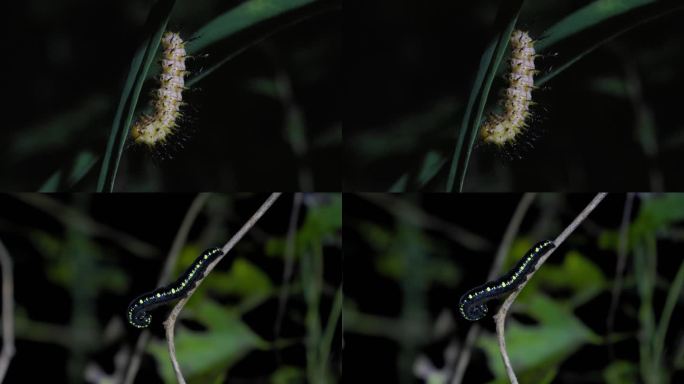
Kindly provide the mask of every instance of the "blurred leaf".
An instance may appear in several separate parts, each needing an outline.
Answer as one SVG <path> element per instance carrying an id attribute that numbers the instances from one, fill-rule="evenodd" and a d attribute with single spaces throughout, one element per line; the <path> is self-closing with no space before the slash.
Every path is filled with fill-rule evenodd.
<path id="1" fill-rule="evenodd" d="M 451 261 L 435 257 L 429 258 L 421 266 L 406 265 L 404 259 L 394 254 L 383 253 L 376 260 L 376 267 L 379 274 L 392 278 L 394 280 L 400 280 L 406 276 L 408 268 L 421 268 L 428 281 L 439 283 L 449 286 L 456 286 L 460 279 L 460 274 L 458 270 Z"/>
<path id="2" fill-rule="evenodd" d="M 613 362 L 604 369 L 603 374 L 603 378 L 607 384 L 611 384 L 634 383 L 639 381 L 638 370 L 637 366 L 634 364 L 623 360 L 619 360 Z"/>
<path id="3" fill-rule="evenodd" d="M 191 54 L 198 52 L 204 48 L 238 32 L 259 23 L 315 2 L 319 0 L 291 0 L 287 1 L 271 0 L 248 0 L 230 9 L 212 20 L 197 31 L 193 36 L 192 40 L 188 44 L 188 50 Z"/>
<path id="4" fill-rule="evenodd" d="M 538 50 L 542 51 L 564 39 L 613 17 L 631 10 L 656 1 L 657 0 L 597 0 L 583 7 L 567 16 L 545 31 L 544 36 L 547 36 L 537 43 Z"/>
<path id="5" fill-rule="evenodd" d="M 206 382 L 214 380 L 252 350 L 256 349 L 261 350 L 268 348 L 268 343 L 262 339 L 243 323 L 235 312 L 221 306 L 210 300 L 204 300 L 193 307 L 192 314 L 193 318 L 206 326 L 207 330 L 203 332 L 192 331 L 182 326 L 177 326 L 177 334 L 175 340 L 175 344 L 178 361 L 185 377 L 189 383 Z M 161 374 L 166 383 L 175 383 L 176 379 L 170 362 L 166 342 L 159 340 L 150 345 L 149 350 L 156 359 Z M 187 311 L 180 316 L 187 316 Z"/>
<path id="6" fill-rule="evenodd" d="M 40 230 L 34 229 L 29 233 L 29 237 L 34 247 L 36 247 L 39 252 L 47 258 L 49 259 L 58 257 L 64 246 L 63 240 L 47 232 Z"/>
<path id="7" fill-rule="evenodd" d="M 49 261 L 46 266 L 46 274 L 49 280 L 62 287 L 71 287 L 76 279 L 73 259 L 61 257 L 66 251 L 66 245 L 61 238 L 55 237 L 45 232 L 33 231 L 30 236 L 34 245 Z M 71 245 L 85 253 L 94 260 L 92 267 L 91 282 L 92 286 L 88 288 L 93 292 L 101 290 L 117 293 L 125 293 L 129 286 L 129 276 L 116 265 L 104 263 L 102 256 L 103 252 L 99 244 L 84 237 L 79 239 L 78 246 Z"/>
<path id="8" fill-rule="evenodd" d="M 40 188 L 40 192 L 44 193 L 49 192 L 54 192 L 71 188 L 84 177 L 85 177 L 100 158 L 89 151 L 80 151 L 70 166 L 64 167 L 54 172 L 47 181 L 46 180 Z M 69 168 L 68 177 L 64 180 L 63 175 Z"/>
<path id="9" fill-rule="evenodd" d="M 629 96 L 629 93 L 624 79 L 616 76 L 599 76 L 594 79 L 591 82 L 590 88 L 595 92 L 604 94 L 618 98 L 625 98 Z"/>
<path id="10" fill-rule="evenodd" d="M 276 99 L 280 99 L 280 94 L 275 82 L 274 79 L 266 77 L 261 77 L 250 80 L 247 84 L 247 88 L 253 93 L 269 97 Z"/>
<path id="11" fill-rule="evenodd" d="M 652 195 L 652 198 L 644 198 L 639 213 L 632 226 L 633 235 L 651 234 L 668 226 L 674 223 L 684 221 L 684 195 L 676 194 L 664 194 L 660 195 Z"/>
<path id="12" fill-rule="evenodd" d="M 414 112 L 384 126 L 373 127 L 365 130 L 348 138 L 350 147 L 354 149 L 355 160 L 365 164 L 380 160 L 389 154 L 394 155 L 404 155 L 414 153 L 421 141 L 437 134 L 441 131 L 448 130 L 461 107 L 457 101 L 451 98 L 443 98 L 435 101 L 428 107 Z"/>
<path id="13" fill-rule="evenodd" d="M 362 222 L 357 225 L 358 231 L 374 249 L 377 252 L 384 252 L 391 244 L 394 239 L 392 233 L 385 228 L 387 227 L 370 222 Z"/>
<path id="14" fill-rule="evenodd" d="M 264 24 L 273 19 L 283 17 L 278 23 L 272 23 L 269 28 L 232 49 L 225 57 L 206 69 L 190 77 L 187 82 L 187 86 L 192 86 L 235 57 L 253 45 L 263 40 L 272 34 L 289 25 L 307 18 L 324 10 L 341 7 L 341 2 L 336 1 L 308 0 L 291 0 L 287 1 L 275 0 L 248 0 L 232 8 L 209 22 L 193 34 L 187 45 L 188 53 L 194 56 L 207 47 L 258 24 Z M 158 73 L 157 68 L 152 73 Z M 300 12 L 305 8 L 307 12 Z"/>
<path id="15" fill-rule="evenodd" d="M 506 330 L 506 338 L 507 350 L 513 366 L 521 382 L 541 382 L 549 380 L 549 375 L 555 374 L 557 368 L 566 358 L 574 353 L 585 343 L 598 343 L 601 339 L 588 328 L 566 307 L 543 295 L 536 295 L 528 300 L 526 314 L 537 320 L 539 324 L 534 326 L 527 326 L 509 318 Z M 491 370 L 499 382 L 508 382 L 495 335 L 487 334 L 480 338 L 478 345 L 485 350 Z"/>
<path id="16" fill-rule="evenodd" d="M 270 384 L 303 384 L 306 382 L 305 378 L 306 376 L 304 372 L 301 367 L 289 366 L 281 366 L 275 371 L 271 377 Z"/>
<path id="17" fill-rule="evenodd" d="M 298 250 L 308 249 L 313 246 L 316 247 L 321 244 L 327 239 L 336 234 L 341 230 L 342 220 L 342 200 L 340 194 L 334 194 L 330 196 L 330 202 L 317 205 L 310 206 L 303 223 L 297 232 L 296 237 L 296 246 Z M 286 240 L 285 237 L 269 239 L 265 246 L 266 254 L 272 256 L 282 256 L 284 253 Z"/>
<path id="18" fill-rule="evenodd" d="M 7 154 L 9 162 L 17 162 L 29 158 L 39 157 L 44 154 L 70 148 L 73 143 L 83 137 L 85 131 L 107 112 L 111 103 L 104 95 L 89 95 L 76 107 L 39 124 L 19 130 L 12 143 L 8 147 Z"/>
<path id="19" fill-rule="evenodd" d="M 530 296 L 535 295 L 540 284 L 553 290 L 569 290 L 572 294 L 571 303 L 575 306 L 584 303 L 599 294 L 607 285 L 606 279 L 598 266 L 580 253 L 576 251 L 569 251 L 565 256 L 560 266 L 550 263 L 546 263 L 534 276 L 530 281 L 525 289 L 521 292 L 520 299 L 525 300 Z M 560 256 L 557 252 L 553 256 Z"/>
<path id="20" fill-rule="evenodd" d="M 425 156 L 421 167 L 418 176 L 418 182 L 421 187 L 425 185 L 430 180 L 435 177 L 441 168 L 446 164 L 447 160 L 442 154 L 435 151 L 429 151 Z"/>
<path id="21" fill-rule="evenodd" d="M 258 296 L 263 296 L 269 294 L 273 288 L 272 284 L 267 274 L 246 259 L 240 257 L 235 260 L 229 272 L 226 273 L 215 270 L 212 273 L 205 281 L 206 286 L 213 291 L 223 294 L 237 295 L 241 297 Z"/>
<path id="22" fill-rule="evenodd" d="M 609 22 L 611 18 L 643 6 L 641 13 L 637 18 L 626 18 L 624 22 L 608 24 L 606 31 L 590 40 L 582 51 L 569 58 L 552 70 L 535 80 L 535 86 L 540 86 L 573 65 L 582 58 L 604 44 L 642 24 L 649 22 L 683 7 L 682 2 L 658 2 L 654 0 L 597 0 L 565 18 L 544 33 L 545 37 L 536 44 L 537 51 L 541 52 L 560 41 L 576 33 L 589 28 L 601 22 Z"/>
<path id="23" fill-rule="evenodd" d="M 402 174 L 390 187 L 388 191 L 388 192 L 392 193 L 396 193 L 405 192 L 407 189 L 409 177 L 409 172 Z"/>

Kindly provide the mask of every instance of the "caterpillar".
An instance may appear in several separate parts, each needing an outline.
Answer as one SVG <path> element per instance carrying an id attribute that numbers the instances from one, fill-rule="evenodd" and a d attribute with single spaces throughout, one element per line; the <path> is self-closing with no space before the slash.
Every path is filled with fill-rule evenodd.
<path id="1" fill-rule="evenodd" d="M 197 257 L 181 276 L 178 280 L 170 284 L 139 296 L 132 300 L 128 307 L 127 314 L 128 323 L 138 328 L 147 328 L 151 323 L 151 315 L 147 312 L 152 309 L 178 299 L 185 297 L 189 291 L 193 289 L 198 281 L 203 277 L 207 267 L 210 263 L 223 254 L 222 248 L 210 248 Z"/>
<path id="2" fill-rule="evenodd" d="M 494 144 L 500 147 L 514 142 L 527 126 L 527 120 L 530 115 L 529 107 L 532 103 L 531 94 L 534 84 L 535 65 L 534 63 L 535 55 L 534 42 L 526 32 L 515 30 L 510 37 L 510 42 L 512 50 L 510 61 L 510 73 L 508 77 L 508 87 L 505 92 L 505 98 L 500 102 L 503 106 L 503 114 L 490 113 L 480 130 L 480 136 L 484 142 Z"/>
<path id="3" fill-rule="evenodd" d="M 461 296 L 459 303 L 459 311 L 464 318 L 471 321 L 476 321 L 486 316 L 488 309 L 486 302 L 510 294 L 520 286 L 523 282 L 527 280 L 527 276 L 534 270 L 540 257 L 548 252 L 556 246 L 552 241 L 547 240 L 538 243 L 526 253 L 524 257 L 519 260 L 513 268 L 504 275 L 497 279 L 471 289 Z"/>
<path id="4" fill-rule="evenodd" d="M 145 145 L 152 149 L 156 146 L 165 144 L 176 132 L 178 119 L 181 115 L 180 108 L 183 104 L 182 93 L 185 84 L 184 79 L 187 73 L 185 65 L 186 56 L 185 43 L 178 33 L 166 32 L 162 37 L 161 42 L 163 50 L 163 57 L 161 61 L 162 72 L 159 77 L 159 88 L 153 93 L 154 97 L 152 103 L 154 111 L 151 115 L 143 114 L 136 122 L 131 129 L 131 137 L 135 143 Z"/>

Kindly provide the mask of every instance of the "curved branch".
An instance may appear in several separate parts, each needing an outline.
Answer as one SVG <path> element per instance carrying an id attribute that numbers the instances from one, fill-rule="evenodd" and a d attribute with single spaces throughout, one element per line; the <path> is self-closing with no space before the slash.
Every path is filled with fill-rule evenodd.
<path id="1" fill-rule="evenodd" d="M 209 264 L 203 276 L 199 279 L 194 287 L 188 292 L 187 296 L 182 299 L 175 305 L 164 324 L 170 357 L 177 379 L 180 384 L 186 384 L 185 380 L 176 357 L 174 335 L 174 331 L 177 318 L 186 303 L 204 280 L 214 268 L 228 253 L 237 243 L 256 223 L 261 218 L 277 199 L 281 193 L 272 193 L 255 213 L 222 248 L 223 254 L 215 259 L 212 263 Z"/>
<path id="2" fill-rule="evenodd" d="M 200 193 L 195 198 L 188 209 L 178 230 L 168 254 L 167 258 L 160 274 L 157 286 L 162 286 L 170 280 L 173 269 L 182 248 L 187 241 L 188 234 L 194 222 L 209 198 L 210 194 L 206 193 Z M 132 384 L 139 369 L 143 353 L 150 339 L 150 330 L 144 330 L 139 336 L 133 353 L 127 365 L 123 383 L 127 384 Z"/>
<path id="3" fill-rule="evenodd" d="M 520 200 L 507 227 L 486 280 L 492 280 L 500 271 L 506 256 L 509 252 L 511 245 L 517 234 L 520 226 L 530 206 L 536 196 L 534 193 L 526 193 Z M 472 348 L 481 331 L 481 327 L 477 324 L 473 324 L 467 334 L 464 346 L 459 356 L 451 383 L 452 384 L 460 384 L 462 380 L 469 362 Z"/>
<path id="4" fill-rule="evenodd" d="M 554 241 L 555 247 L 541 257 L 536 264 L 534 269 L 528 276 L 512 294 L 508 296 L 494 317 L 496 324 L 496 330 L 499 347 L 508 377 L 512 384 L 519 384 L 506 350 L 505 336 L 504 332 L 506 316 L 508 311 L 520 292 L 538 269 L 558 247 L 581 223 L 596 207 L 605 197 L 607 193 L 598 193 L 584 209 L 563 231 Z"/>

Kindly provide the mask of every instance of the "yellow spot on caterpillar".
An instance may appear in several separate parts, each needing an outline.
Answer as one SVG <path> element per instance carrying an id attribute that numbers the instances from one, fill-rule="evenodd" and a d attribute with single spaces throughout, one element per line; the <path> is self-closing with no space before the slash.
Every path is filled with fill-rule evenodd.
<path id="1" fill-rule="evenodd" d="M 535 57 L 534 42 L 526 32 L 516 30 L 511 34 L 510 41 L 512 50 L 510 62 L 511 71 L 508 77 L 509 86 L 505 93 L 505 98 L 502 102 L 504 114 L 491 114 L 480 129 L 480 135 L 485 142 L 501 146 L 514 142 L 517 137 L 527 125 L 526 120 L 530 114 L 529 109 L 531 103 L 531 94 L 534 84 L 533 76 L 535 72 L 534 57 Z"/>

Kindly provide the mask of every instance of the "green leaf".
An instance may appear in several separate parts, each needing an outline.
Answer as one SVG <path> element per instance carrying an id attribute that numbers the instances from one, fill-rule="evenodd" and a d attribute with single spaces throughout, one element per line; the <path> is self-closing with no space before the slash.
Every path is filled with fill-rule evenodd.
<path id="1" fill-rule="evenodd" d="M 613 362 L 604 369 L 603 374 L 603 379 L 607 384 L 611 384 L 634 383 L 639 381 L 638 368 L 634 363 L 622 360 L 618 360 Z"/>
<path id="2" fill-rule="evenodd" d="M 244 258 L 239 257 L 235 260 L 229 272 L 225 273 L 214 270 L 210 276 L 205 281 L 206 286 L 213 291 L 223 294 L 227 294 L 236 295 L 241 297 L 260 296 L 264 296 L 270 293 L 273 288 L 271 281 L 267 274 L 265 273 L 255 265 Z"/>
<path id="3" fill-rule="evenodd" d="M 208 331 L 202 332 L 192 331 L 182 326 L 177 325 L 175 343 L 177 358 L 185 378 L 189 383 L 213 381 L 219 376 L 252 350 L 263 350 L 268 348 L 268 343 L 261 338 L 242 322 L 237 313 L 221 306 L 217 303 L 209 300 L 204 300 L 193 307 L 192 317 L 206 326 Z M 154 341 L 149 348 L 151 353 L 156 359 L 162 376 L 167 383 L 175 383 L 175 376 L 170 362 L 166 341 Z M 182 317 L 188 314 L 183 312 Z"/>
<path id="4" fill-rule="evenodd" d="M 258 24 L 265 24 L 269 27 L 242 42 L 228 52 L 225 57 L 202 71 L 191 76 L 187 82 L 187 86 L 193 86 L 217 69 L 252 46 L 262 41 L 271 35 L 290 25 L 329 9 L 341 8 L 341 2 L 337 1 L 305 0 L 249 0 L 238 5 L 212 20 L 194 33 L 187 45 L 188 53 L 192 55 L 196 55 L 209 46 L 245 30 Z M 278 23 L 266 23 L 278 18 Z"/>
<path id="5" fill-rule="evenodd" d="M 538 291 L 540 285 L 548 288 L 552 290 L 563 291 L 569 291 L 571 294 L 570 303 L 575 307 L 591 299 L 602 292 L 607 286 L 606 279 L 598 266 L 588 258 L 583 256 L 580 252 L 574 251 L 569 251 L 565 256 L 561 265 L 557 265 L 550 263 L 544 264 L 541 268 L 534 276 L 520 295 L 520 300 L 524 301 L 530 296 L 535 295 Z M 560 254 L 554 252 L 554 256 L 560 257 Z"/>
<path id="6" fill-rule="evenodd" d="M 651 234 L 674 223 L 684 221 L 684 196 L 679 194 L 665 194 L 663 195 L 654 195 L 649 198 L 644 199 L 638 216 L 631 227 L 635 235 Z"/>
<path id="7" fill-rule="evenodd" d="M 330 200 L 322 203 L 310 206 L 303 223 L 297 232 L 295 241 L 299 250 L 315 247 L 339 232 L 342 225 L 342 202 L 341 195 L 337 194 L 327 195 Z M 266 254 L 273 256 L 280 256 L 284 255 L 286 239 L 282 237 L 268 240 L 266 244 Z"/>
<path id="8" fill-rule="evenodd" d="M 272 374 L 270 384 L 302 384 L 306 383 L 306 376 L 304 372 L 301 367 L 291 366 L 281 366 Z"/>
<path id="9" fill-rule="evenodd" d="M 545 38 L 540 40 L 535 46 L 540 53 L 563 40 L 577 33 L 588 29 L 601 23 L 605 24 L 605 31 L 588 40 L 588 45 L 577 54 L 571 57 L 551 71 L 535 80 L 536 87 L 542 85 L 568 68 L 585 56 L 604 44 L 642 24 L 652 21 L 676 10 L 683 8 L 684 4 L 673 2 L 658 2 L 654 0 L 598 0 L 571 14 L 547 30 L 544 34 Z M 640 14 L 636 17 L 612 22 L 614 18 L 619 19 L 617 16 L 638 9 Z"/>
<path id="10" fill-rule="evenodd" d="M 242 3 L 219 16 L 214 19 L 195 32 L 188 45 L 188 50 L 190 54 L 197 53 L 206 47 L 224 39 L 225 38 L 254 25 L 295 10 L 304 6 L 317 2 L 319 0 L 290 0 L 286 1 L 278 0 L 251 0 Z"/>
<path id="11" fill-rule="evenodd" d="M 567 16 L 548 29 L 544 34 L 545 38 L 540 40 L 536 45 L 538 50 L 542 51 L 566 38 L 584 30 L 592 27 L 611 18 L 647 4 L 656 2 L 654 0 L 597 0 L 583 7 Z"/>
<path id="12" fill-rule="evenodd" d="M 534 326 L 527 326 L 508 318 L 506 332 L 507 351 L 511 360 L 513 367 L 521 382 L 541 382 L 549 380 L 549 375 L 554 375 L 558 366 L 584 344 L 589 343 L 598 343 L 601 339 L 588 328 L 566 307 L 543 295 L 536 295 L 527 302 L 527 314 L 537 320 L 539 324 Z M 483 336 L 477 344 L 486 351 L 490 369 L 499 380 L 506 380 L 505 370 L 502 362 L 497 340 L 495 335 L 489 334 Z"/>

